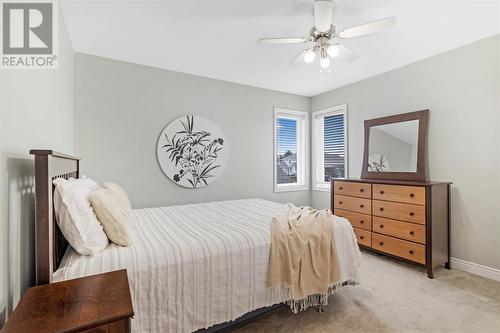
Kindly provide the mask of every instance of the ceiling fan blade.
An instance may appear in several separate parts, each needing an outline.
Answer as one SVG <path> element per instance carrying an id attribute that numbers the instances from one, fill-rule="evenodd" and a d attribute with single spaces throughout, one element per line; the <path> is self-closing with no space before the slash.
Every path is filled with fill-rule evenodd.
<path id="1" fill-rule="evenodd" d="M 286 38 L 263 38 L 259 39 L 259 42 L 263 44 L 286 44 L 303 43 L 308 41 L 309 40 L 305 37 L 290 37 Z"/>
<path id="2" fill-rule="evenodd" d="M 327 0 L 315 0 L 314 3 L 314 13 L 315 27 L 317 31 L 321 32 L 325 32 L 329 31 L 331 26 L 333 13 L 334 5 L 333 1 Z"/>
<path id="3" fill-rule="evenodd" d="M 288 67 L 293 67 L 297 63 L 299 59 L 303 58 L 304 54 L 309 50 L 311 49 L 307 49 L 301 52 L 295 57 L 292 60 L 287 66 Z"/>
<path id="4" fill-rule="evenodd" d="M 337 45 L 338 53 L 336 57 L 338 59 L 351 62 L 359 57 L 359 55 L 350 49 L 342 45 L 338 44 Z"/>
<path id="5" fill-rule="evenodd" d="M 354 27 L 342 30 L 338 33 L 338 37 L 343 38 L 352 38 L 374 33 L 382 31 L 393 28 L 396 24 L 396 17 L 390 17 L 384 19 L 364 24 Z"/>

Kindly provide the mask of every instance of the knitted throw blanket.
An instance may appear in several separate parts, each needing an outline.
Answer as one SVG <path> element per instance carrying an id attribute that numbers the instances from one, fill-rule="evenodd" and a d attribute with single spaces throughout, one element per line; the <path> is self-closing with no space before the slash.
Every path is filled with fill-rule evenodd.
<path id="1" fill-rule="evenodd" d="M 267 281 L 268 287 L 281 287 L 286 289 L 290 299 L 287 303 L 295 313 L 310 306 L 319 305 L 326 305 L 330 294 L 334 293 L 340 285 L 340 270 L 333 230 L 333 215 L 328 209 L 316 210 L 309 207 L 297 207 L 289 203 L 273 217 L 271 228 L 271 235 L 272 239 Z"/>

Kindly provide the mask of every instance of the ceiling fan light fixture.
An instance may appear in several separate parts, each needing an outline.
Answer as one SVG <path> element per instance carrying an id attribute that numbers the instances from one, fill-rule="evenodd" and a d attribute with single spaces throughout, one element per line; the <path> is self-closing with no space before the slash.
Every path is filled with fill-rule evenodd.
<path id="1" fill-rule="evenodd" d="M 310 63 L 314 61 L 316 54 L 312 49 L 307 51 L 306 51 L 304 55 L 304 60 L 306 63 Z"/>
<path id="2" fill-rule="evenodd" d="M 265 44 L 281 44 L 314 43 L 314 46 L 307 48 L 297 55 L 289 65 L 293 64 L 298 60 L 303 59 L 305 63 L 311 63 L 315 61 L 318 56 L 321 68 L 321 73 L 330 66 L 332 61 L 340 60 L 349 62 L 355 60 L 359 55 L 338 42 L 343 39 L 349 39 L 384 31 L 393 28 L 396 24 L 396 17 L 389 17 L 370 22 L 345 29 L 339 31 L 332 20 L 335 9 L 335 0 L 313 0 L 313 7 L 314 25 L 306 36 L 298 37 L 263 38 L 259 39 L 260 43 Z"/>
<path id="3" fill-rule="evenodd" d="M 328 55 L 333 58 L 337 57 L 339 54 L 339 48 L 338 44 L 334 44 L 330 46 L 329 46 L 327 50 Z"/>

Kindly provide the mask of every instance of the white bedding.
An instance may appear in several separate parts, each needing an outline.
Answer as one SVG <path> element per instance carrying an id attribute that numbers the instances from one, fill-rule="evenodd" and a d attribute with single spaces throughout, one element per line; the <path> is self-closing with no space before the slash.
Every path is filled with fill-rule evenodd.
<path id="1" fill-rule="evenodd" d="M 92 256 L 82 256 L 69 247 L 59 269 L 54 273 L 54 280 L 58 281 L 125 268 L 128 272 L 135 314 L 131 328 L 135 332 L 190 332 L 216 324 L 233 320 L 250 311 L 285 301 L 285 294 L 280 290 L 271 290 L 266 287 L 267 268 L 270 248 L 270 226 L 272 217 L 282 205 L 259 199 L 248 199 L 134 210 L 135 218 L 135 231 L 131 237 L 131 247 L 110 245 L 103 251 Z M 351 225 L 344 218 L 336 218 L 334 232 L 340 262 L 342 280 L 357 283 L 359 267 L 361 257 Z"/>

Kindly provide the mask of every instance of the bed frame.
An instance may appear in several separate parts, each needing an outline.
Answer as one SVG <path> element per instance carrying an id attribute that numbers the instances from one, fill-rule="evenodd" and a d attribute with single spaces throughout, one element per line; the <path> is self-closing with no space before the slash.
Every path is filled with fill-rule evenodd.
<path id="1" fill-rule="evenodd" d="M 68 242 L 61 232 L 57 224 L 53 204 L 53 195 L 54 189 L 53 180 L 57 178 L 79 178 L 80 174 L 80 160 L 79 158 L 49 150 L 35 150 L 30 150 L 30 154 L 35 155 L 35 211 L 36 215 L 35 228 L 35 245 L 36 285 L 48 284 L 52 282 L 53 275 L 54 271 L 58 269 L 62 259 L 68 246 Z M 219 332 L 229 330 L 262 316 L 273 312 L 278 309 L 282 308 L 285 304 L 278 304 L 268 308 L 263 308 L 250 312 L 231 322 L 222 323 L 196 332 L 204 333 Z"/>

